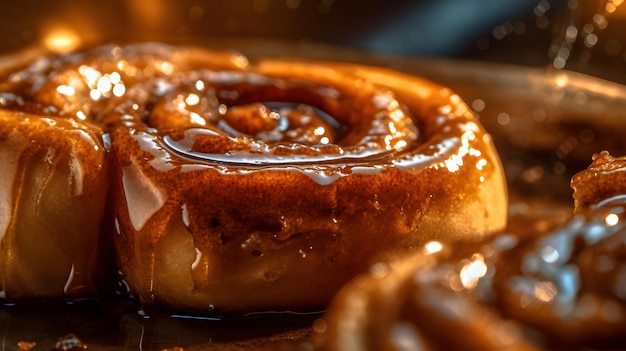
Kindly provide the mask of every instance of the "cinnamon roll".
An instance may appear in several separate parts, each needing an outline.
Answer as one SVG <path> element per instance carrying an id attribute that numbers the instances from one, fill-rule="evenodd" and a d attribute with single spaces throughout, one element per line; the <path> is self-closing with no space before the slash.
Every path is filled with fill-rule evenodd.
<path id="1" fill-rule="evenodd" d="M 390 251 L 412 250 L 431 240 L 448 242 L 480 240 L 504 228 L 506 221 L 506 188 L 500 162 L 489 136 L 461 99 L 450 90 L 421 79 L 384 69 L 343 63 L 311 62 L 265 58 L 249 60 L 243 56 L 153 44 L 106 47 L 44 60 L 10 76 L 1 87 L 7 97 L 0 101 L 5 114 L 27 125 L 25 112 L 43 119 L 58 119 L 90 131 L 100 144 L 97 151 L 103 166 L 66 156 L 69 161 L 106 175 L 96 190 L 109 196 L 88 209 L 99 214 L 89 225 L 111 229 L 103 236 L 114 243 L 118 266 L 124 281 L 145 307 L 160 306 L 179 310 L 229 314 L 269 311 L 321 309 L 345 282 Z M 1 151 L 18 155 L 21 150 L 9 143 Z M 19 166 L 8 173 L 37 177 Z M 17 218 L 11 206 L 5 206 L 4 218 Z M 64 204 L 33 203 L 58 211 Z M 23 189 L 22 182 L 9 182 L 5 188 Z M 69 176 L 65 183 L 70 189 L 76 176 Z M 79 222 L 69 222 L 71 228 L 86 228 Z M 23 230 L 15 235 L 33 235 Z"/>

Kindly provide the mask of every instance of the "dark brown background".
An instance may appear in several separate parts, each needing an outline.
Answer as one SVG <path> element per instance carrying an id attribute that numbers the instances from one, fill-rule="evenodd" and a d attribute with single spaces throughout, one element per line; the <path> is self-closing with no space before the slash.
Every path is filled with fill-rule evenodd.
<path id="1" fill-rule="evenodd" d="M 53 28 L 71 28 L 87 40 L 94 42 L 144 40 L 163 40 L 176 42 L 199 41 L 209 38 L 266 38 L 334 44 L 361 50 L 424 57 L 446 57 L 537 66 L 550 65 L 550 47 L 559 37 L 559 33 L 568 21 L 580 27 L 592 20 L 591 15 L 602 5 L 600 0 L 436 0 L 357 1 L 347 0 L 184 0 L 178 1 L 156 0 L 122 0 L 100 1 L 68 0 L 49 1 L 27 0 L 0 2 L 0 52 L 6 52 L 26 46 L 43 38 Z M 609 20 L 609 26 L 602 31 L 589 63 L 580 63 L 579 56 L 585 49 L 578 40 L 568 62 L 568 68 L 619 82 L 625 82 L 626 34 L 626 6 L 622 6 Z M 567 7 L 577 3 L 579 11 L 575 12 Z"/>

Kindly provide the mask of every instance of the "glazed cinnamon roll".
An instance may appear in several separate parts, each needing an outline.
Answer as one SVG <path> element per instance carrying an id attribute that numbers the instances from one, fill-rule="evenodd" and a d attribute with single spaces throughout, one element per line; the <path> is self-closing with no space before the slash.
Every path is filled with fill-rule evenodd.
<path id="1" fill-rule="evenodd" d="M 111 231 L 107 237 L 114 242 L 119 268 L 126 283 L 146 308 L 154 306 L 219 314 L 241 314 L 266 311 L 322 309 L 340 286 L 390 250 L 411 250 L 428 241 L 479 240 L 502 229 L 506 222 L 506 189 L 500 163 L 488 134 L 457 95 L 432 83 L 385 69 L 348 64 L 264 59 L 249 61 L 246 57 L 157 45 L 113 46 L 48 60 L 44 68 L 37 65 L 11 76 L 3 87 L 13 98 L 3 103 L 4 109 L 54 116 L 100 132 L 109 193 L 107 201 Z"/>
<path id="2" fill-rule="evenodd" d="M 377 263 L 371 267 L 369 272 L 352 282 L 340 292 L 326 315 L 314 323 L 314 336 L 310 344 L 320 350 L 458 350 L 554 350 L 621 349 L 625 347 L 623 333 L 626 327 L 626 297 L 624 290 L 626 223 L 626 208 L 625 193 L 623 160 L 604 152 L 595 156 L 591 167 L 575 176 L 572 182 L 580 208 L 563 224 L 525 218 L 502 234 L 478 243 L 463 246 L 447 245 L 434 240 L 423 246 L 422 250 L 411 255 Z M 590 201 L 591 192 L 597 197 Z M 603 191 L 610 186 L 612 191 Z"/>
<path id="3" fill-rule="evenodd" d="M 593 155 L 591 164 L 587 169 L 576 174 L 572 177 L 571 185 L 574 190 L 573 196 L 575 201 L 575 208 L 577 212 L 603 203 L 608 199 L 626 194 L 626 181 L 623 175 L 626 165 L 626 157 L 618 157 L 612 156 L 607 150 Z"/>

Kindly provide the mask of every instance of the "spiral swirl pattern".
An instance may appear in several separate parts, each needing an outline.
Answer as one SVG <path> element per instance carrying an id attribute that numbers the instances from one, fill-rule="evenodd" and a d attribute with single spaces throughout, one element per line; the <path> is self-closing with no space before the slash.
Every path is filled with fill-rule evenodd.
<path id="1" fill-rule="evenodd" d="M 499 160 L 488 135 L 459 97 L 447 89 L 417 78 L 385 69 L 345 63 L 315 62 L 266 58 L 252 61 L 241 55 L 153 44 L 108 46 L 59 57 L 46 58 L 8 76 L 0 85 L 1 126 L 0 149 L 13 162 L 28 155 L 25 139 L 56 155 L 29 159 L 54 165 L 42 174 L 54 188 L 38 187 L 40 196 L 57 196 L 68 185 L 82 189 L 65 197 L 78 208 L 71 217 L 89 218 L 90 229 L 73 219 L 66 224 L 73 236 L 92 236 L 94 243 L 112 241 L 124 281 L 145 306 L 162 305 L 183 310 L 228 314 L 255 311 L 316 309 L 324 306 L 339 287 L 383 253 L 392 250 L 408 250 L 434 238 L 447 242 L 478 239 L 502 229 L 506 220 L 506 189 Z M 23 187 L 15 175 L 25 167 L 3 171 L 3 189 L 11 189 L 5 203 L 25 202 L 36 208 L 23 213 L 36 222 L 42 219 L 35 215 L 43 206 L 60 208 L 61 204 L 47 204 L 21 196 Z M 66 292 L 72 282 L 66 276 L 90 277 L 94 269 L 77 263 L 75 253 L 66 253 L 69 262 L 57 269 Z M 23 236 L 18 213 L 5 206 L 0 214 L 0 229 L 6 228 L 4 238 Z M 84 260 L 100 255 L 105 245 L 94 245 L 70 248 L 84 252 Z M 42 125 L 40 140 L 16 127 L 32 124 Z M 63 172 L 55 170 L 56 156 L 69 158 Z M 69 133 L 79 141 L 66 147 Z M 67 244 L 58 244 L 59 251 L 67 251 Z"/>

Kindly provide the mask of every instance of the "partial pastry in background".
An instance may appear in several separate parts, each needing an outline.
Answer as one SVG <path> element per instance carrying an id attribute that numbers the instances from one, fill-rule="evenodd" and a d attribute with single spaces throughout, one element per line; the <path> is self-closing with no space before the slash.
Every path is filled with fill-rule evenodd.
<path id="1" fill-rule="evenodd" d="M 626 270 L 626 188 L 623 158 L 610 156 L 606 151 L 596 155 L 589 169 L 578 173 L 572 180 L 578 208 L 567 222 L 549 224 L 543 219 L 534 222 L 527 217 L 501 234 L 478 243 L 459 246 L 432 241 L 423 246 L 421 252 L 376 263 L 368 272 L 342 289 L 326 314 L 314 323 L 312 340 L 306 344 L 320 350 L 451 350 L 553 350 L 622 349 L 626 346 L 623 335 L 626 325 L 626 295 L 624 291 L 624 274 Z"/>

